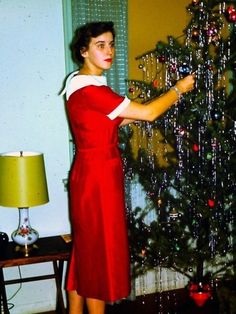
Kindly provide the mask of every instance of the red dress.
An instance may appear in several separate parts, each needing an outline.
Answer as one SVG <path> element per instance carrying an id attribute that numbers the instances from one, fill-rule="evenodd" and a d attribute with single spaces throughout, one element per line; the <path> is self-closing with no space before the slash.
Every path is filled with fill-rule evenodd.
<path id="1" fill-rule="evenodd" d="M 118 146 L 118 128 L 122 119 L 116 116 L 130 103 L 127 98 L 118 95 L 105 85 L 104 77 L 97 76 L 77 75 L 67 85 L 67 112 L 76 148 L 76 152 L 70 175 L 69 190 L 70 209 L 73 237 L 73 245 L 71 258 L 68 271 L 67 290 L 76 290 L 80 296 L 110 301 L 114 301 L 128 296 L 130 291 L 130 272 L 124 194 L 124 185 L 122 163 Z"/>

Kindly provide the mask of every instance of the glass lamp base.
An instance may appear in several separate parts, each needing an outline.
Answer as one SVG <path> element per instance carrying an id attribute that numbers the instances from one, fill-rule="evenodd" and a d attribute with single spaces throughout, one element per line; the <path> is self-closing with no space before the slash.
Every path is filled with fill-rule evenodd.
<path id="1" fill-rule="evenodd" d="M 18 229 L 13 232 L 11 236 L 13 241 L 18 244 L 22 246 L 27 246 L 32 244 L 36 242 L 39 237 L 39 235 L 37 231 L 33 229 L 30 225 L 28 212 L 28 208 L 19 208 L 19 224 Z"/>

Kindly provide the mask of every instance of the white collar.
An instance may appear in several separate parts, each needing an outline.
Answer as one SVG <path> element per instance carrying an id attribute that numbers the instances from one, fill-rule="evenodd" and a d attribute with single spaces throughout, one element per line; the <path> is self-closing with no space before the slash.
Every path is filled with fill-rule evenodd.
<path id="1" fill-rule="evenodd" d="M 61 93 L 60 94 L 60 95 L 64 95 L 66 92 L 66 99 L 68 100 L 71 94 L 77 90 L 90 85 L 98 86 L 102 86 L 107 85 L 107 79 L 105 76 L 87 75 L 76 75 L 79 74 L 79 71 L 75 71 L 70 74 L 66 80 L 65 87 Z"/>

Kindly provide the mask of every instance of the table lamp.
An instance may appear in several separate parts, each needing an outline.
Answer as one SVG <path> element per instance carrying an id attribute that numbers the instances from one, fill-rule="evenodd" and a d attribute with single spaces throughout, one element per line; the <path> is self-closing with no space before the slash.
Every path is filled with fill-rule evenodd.
<path id="1" fill-rule="evenodd" d="M 12 233 L 12 240 L 22 246 L 27 246 L 36 242 L 39 236 L 38 232 L 31 227 L 29 217 L 29 207 L 45 204 L 49 201 L 45 170 L 43 154 L 36 152 L 30 152 L 20 151 L 18 152 L 0 153 L 0 205 L 7 207 L 18 207 L 19 211 L 19 222 L 18 229 Z"/>

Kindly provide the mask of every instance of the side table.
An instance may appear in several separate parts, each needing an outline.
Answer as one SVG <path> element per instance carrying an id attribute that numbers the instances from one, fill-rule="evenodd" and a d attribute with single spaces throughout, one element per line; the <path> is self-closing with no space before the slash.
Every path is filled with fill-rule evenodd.
<path id="1" fill-rule="evenodd" d="M 64 264 L 69 258 L 71 245 L 65 242 L 62 236 L 53 236 L 51 237 L 39 238 L 37 242 L 33 245 L 31 249 L 26 256 L 22 249 L 13 242 L 9 242 L 6 251 L 0 253 L 0 294 L 1 306 L 3 309 L 3 314 L 10 314 L 7 303 L 6 285 L 26 282 L 50 279 L 55 279 L 56 289 L 57 292 L 56 313 L 66 313 L 63 299 L 62 288 L 61 288 Z M 5 280 L 4 277 L 3 268 L 15 266 L 27 265 L 31 264 L 40 263 L 44 263 L 47 262 L 53 262 L 53 273 L 38 276 L 36 275 L 31 277 L 15 279 L 11 280 Z"/>

